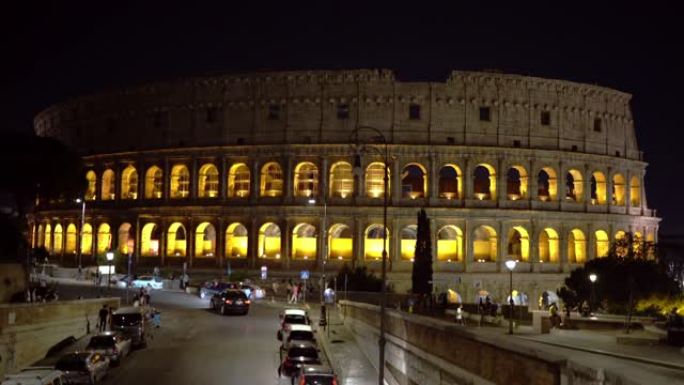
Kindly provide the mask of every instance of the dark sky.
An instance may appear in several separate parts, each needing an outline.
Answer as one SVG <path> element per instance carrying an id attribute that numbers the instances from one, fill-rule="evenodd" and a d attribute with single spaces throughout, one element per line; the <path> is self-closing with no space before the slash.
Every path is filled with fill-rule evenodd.
<path id="1" fill-rule="evenodd" d="M 593 83 L 633 93 L 633 109 L 640 146 L 649 164 L 646 182 L 648 202 L 663 219 L 661 233 L 684 233 L 684 190 L 682 144 L 684 140 L 681 118 L 684 107 L 680 93 L 684 90 L 682 49 L 683 23 L 678 10 L 638 1 L 639 7 L 582 5 L 572 1 L 573 7 L 550 6 L 550 2 L 523 8 L 510 6 L 467 7 L 458 2 L 394 2 L 371 6 L 365 3 L 320 1 L 300 5 L 300 1 L 251 1 L 251 7 L 232 1 L 185 1 L 195 7 L 175 6 L 172 1 L 147 3 L 58 1 L 23 2 L 19 9 L 4 3 L 0 18 L 2 79 L 0 96 L 1 130 L 31 131 L 32 116 L 47 105 L 84 93 L 126 84 L 209 72 L 275 69 L 352 68 L 387 68 L 395 70 L 399 79 L 444 81 L 451 69 L 499 69 L 503 71 Z"/>

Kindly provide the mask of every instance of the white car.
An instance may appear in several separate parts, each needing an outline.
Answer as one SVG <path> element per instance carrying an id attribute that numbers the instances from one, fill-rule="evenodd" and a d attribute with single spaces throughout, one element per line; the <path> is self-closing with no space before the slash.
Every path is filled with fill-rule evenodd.
<path id="1" fill-rule="evenodd" d="M 62 372 L 51 367 L 32 367 L 23 370 L 16 374 L 6 375 L 1 385 L 66 385 L 67 383 Z"/>
<path id="2" fill-rule="evenodd" d="M 152 276 L 140 276 L 131 282 L 131 287 L 139 288 L 143 288 L 162 289 L 163 285 L 161 278 L 156 278 Z"/>

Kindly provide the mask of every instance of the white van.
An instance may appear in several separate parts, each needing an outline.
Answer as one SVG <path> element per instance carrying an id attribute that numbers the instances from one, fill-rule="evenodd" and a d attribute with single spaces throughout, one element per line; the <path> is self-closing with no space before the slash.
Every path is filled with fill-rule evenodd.
<path id="1" fill-rule="evenodd" d="M 66 385 L 67 383 L 62 372 L 51 367 L 35 367 L 31 368 L 27 368 L 16 374 L 6 375 L 1 384 L 0 385 Z"/>

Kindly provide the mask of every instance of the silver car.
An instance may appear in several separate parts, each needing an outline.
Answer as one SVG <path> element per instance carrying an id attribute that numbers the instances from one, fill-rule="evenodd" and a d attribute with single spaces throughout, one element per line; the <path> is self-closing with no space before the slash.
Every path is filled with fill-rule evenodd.
<path id="1" fill-rule="evenodd" d="M 113 365 L 119 365 L 123 358 L 130 353 L 132 343 L 131 338 L 124 335 L 124 333 L 108 331 L 92 337 L 86 348 L 87 351 L 98 353 L 107 357 Z"/>
<path id="2" fill-rule="evenodd" d="M 63 372 L 68 384 L 82 384 L 93 385 L 99 383 L 107 374 L 110 362 L 108 358 L 98 353 L 88 352 L 76 352 L 69 353 L 61 357 L 56 363 L 55 368 Z"/>

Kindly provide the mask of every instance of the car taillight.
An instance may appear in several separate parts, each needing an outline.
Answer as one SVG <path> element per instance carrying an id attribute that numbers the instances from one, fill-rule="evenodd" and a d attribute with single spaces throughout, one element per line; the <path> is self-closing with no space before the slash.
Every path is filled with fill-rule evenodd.
<path id="1" fill-rule="evenodd" d="M 335 377 L 333 377 L 332 385 L 338 385 L 337 380 L 337 378 Z"/>
<path id="2" fill-rule="evenodd" d="M 299 385 L 306 385 L 306 380 L 304 376 L 301 376 L 300 378 Z M 333 385 L 338 385 L 334 383 L 333 383 Z"/>
<path id="3" fill-rule="evenodd" d="M 228 299 L 224 301 L 226 302 L 224 303 L 228 304 L 232 304 L 234 302 L 232 300 Z"/>
<path id="4" fill-rule="evenodd" d="M 244 302 L 245 304 L 249 304 L 252 302 L 249 300 L 245 300 Z"/>

